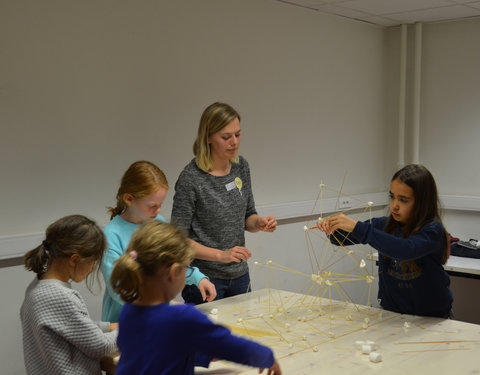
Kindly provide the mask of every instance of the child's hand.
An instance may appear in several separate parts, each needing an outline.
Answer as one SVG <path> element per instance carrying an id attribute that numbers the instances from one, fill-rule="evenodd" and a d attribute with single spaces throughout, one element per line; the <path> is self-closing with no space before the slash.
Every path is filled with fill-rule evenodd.
<path id="1" fill-rule="evenodd" d="M 320 220 L 314 225 L 309 228 L 310 230 L 314 229 L 318 229 L 325 233 L 330 234 L 328 233 L 329 229 L 329 228 L 326 223 L 327 218 Z"/>
<path id="2" fill-rule="evenodd" d="M 119 325 L 118 323 L 110 323 L 110 331 L 115 331 L 113 330 L 118 329 Z"/>
<path id="3" fill-rule="evenodd" d="M 272 367 L 267 370 L 267 375 L 281 375 L 281 370 L 279 365 L 276 359 Z M 263 370 L 265 369 L 261 369 L 260 368 L 259 373 L 263 373 Z"/>
<path id="4" fill-rule="evenodd" d="M 205 301 L 210 302 L 215 299 L 215 298 L 217 294 L 214 284 L 210 282 L 207 278 L 204 278 L 199 282 L 198 287 L 202 296 L 202 301 Z"/>
<path id="5" fill-rule="evenodd" d="M 358 222 L 343 214 L 338 215 L 332 216 L 325 219 L 320 223 L 320 226 L 325 229 L 324 232 L 330 235 L 337 230 L 341 229 L 348 232 L 352 232 Z"/>

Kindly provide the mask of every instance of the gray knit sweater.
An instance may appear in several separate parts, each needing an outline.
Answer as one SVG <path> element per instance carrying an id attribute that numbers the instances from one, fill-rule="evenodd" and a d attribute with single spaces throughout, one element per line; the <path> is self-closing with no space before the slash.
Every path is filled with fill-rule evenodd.
<path id="1" fill-rule="evenodd" d="M 23 339 L 24 357 L 27 373 L 35 375 L 56 374 L 94 375 L 101 374 L 100 363 L 100 358 L 111 353 L 116 350 L 116 343 L 117 331 L 109 332 L 109 322 L 94 323 L 91 319 L 84 301 L 80 294 L 75 290 L 68 283 L 53 279 L 39 280 L 35 278 L 26 290 L 24 302 L 21 307 L 20 314 L 23 332 Z"/>
<path id="2" fill-rule="evenodd" d="M 182 171 L 175 185 L 175 193 L 172 211 L 171 221 L 185 230 L 189 237 L 200 244 L 225 251 L 236 246 L 245 246 L 245 222 L 248 217 L 256 213 L 252 191 L 249 166 L 246 160 L 240 156 L 238 163 L 233 163 L 229 174 L 221 177 L 214 176 L 199 169 L 193 159 Z M 202 273 L 212 278 L 227 279 L 233 279 L 242 276 L 248 272 L 248 266 L 246 262 L 237 263 L 233 262 L 228 264 L 197 259 L 192 264 L 198 267 Z"/>

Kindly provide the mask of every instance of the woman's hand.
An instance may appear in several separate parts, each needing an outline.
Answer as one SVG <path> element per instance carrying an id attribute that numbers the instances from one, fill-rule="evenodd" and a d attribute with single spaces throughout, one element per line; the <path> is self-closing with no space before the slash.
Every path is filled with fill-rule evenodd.
<path id="1" fill-rule="evenodd" d="M 216 290 L 215 285 L 206 278 L 202 278 L 204 279 L 201 279 L 198 285 L 198 288 L 202 296 L 202 301 L 205 301 L 210 302 L 215 299 L 215 298 L 217 294 Z"/>
<path id="2" fill-rule="evenodd" d="M 225 251 L 221 251 L 219 261 L 224 263 L 237 262 L 237 263 L 243 260 L 243 261 L 247 261 L 251 256 L 252 255 L 248 248 L 239 246 L 237 246 Z"/>
<path id="3" fill-rule="evenodd" d="M 312 229 L 317 228 L 324 232 L 328 235 L 330 235 L 334 232 L 339 229 L 349 232 L 352 232 L 356 225 L 357 221 L 343 214 L 339 214 L 325 218 L 317 222 L 317 224 L 309 228 Z"/>
<path id="4" fill-rule="evenodd" d="M 266 216 L 264 217 L 258 217 L 256 224 L 256 227 L 260 230 L 266 232 L 274 232 L 277 226 L 277 222 L 274 216 Z"/>
<path id="5" fill-rule="evenodd" d="M 114 330 L 118 329 L 119 325 L 118 323 L 110 323 L 110 331 L 114 331 Z"/>
<path id="6" fill-rule="evenodd" d="M 267 370 L 267 375 L 281 375 L 281 373 L 282 373 L 279 365 L 277 361 L 276 359 L 272 367 Z M 259 373 L 263 373 L 263 370 L 265 369 L 259 369 Z"/>

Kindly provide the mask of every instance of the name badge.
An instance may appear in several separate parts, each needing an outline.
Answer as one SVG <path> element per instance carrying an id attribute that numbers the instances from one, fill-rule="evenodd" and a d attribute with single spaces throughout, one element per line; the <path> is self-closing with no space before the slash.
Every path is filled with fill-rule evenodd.
<path id="1" fill-rule="evenodd" d="M 232 189 L 236 188 L 236 186 L 235 181 L 233 181 L 225 185 L 225 187 L 227 191 L 231 191 Z"/>

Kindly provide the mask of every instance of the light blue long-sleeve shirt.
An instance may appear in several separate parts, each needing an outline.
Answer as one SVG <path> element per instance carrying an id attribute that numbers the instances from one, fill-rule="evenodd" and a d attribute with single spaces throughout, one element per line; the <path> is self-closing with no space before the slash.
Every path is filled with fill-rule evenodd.
<path id="1" fill-rule="evenodd" d="M 115 261 L 124 254 L 135 231 L 141 224 L 130 223 L 117 215 L 105 226 L 104 231 L 108 244 L 108 248 L 104 255 L 102 262 L 101 269 L 106 285 L 106 291 L 103 298 L 102 311 L 102 320 L 109 322 L 118 322 L 121 310 L 124 303 L 120 296 L 114 291 L 110 283 L 110 279 L 114 266 Z M 193 267 L 194 270 L 191 276 L 186 279 L 186 285 L 198 285 L 201 280 L 207 276 L 199 271 L 197 267 Z M 166 221 L 160 214 L 155 219 L 165 223 Z"/>

